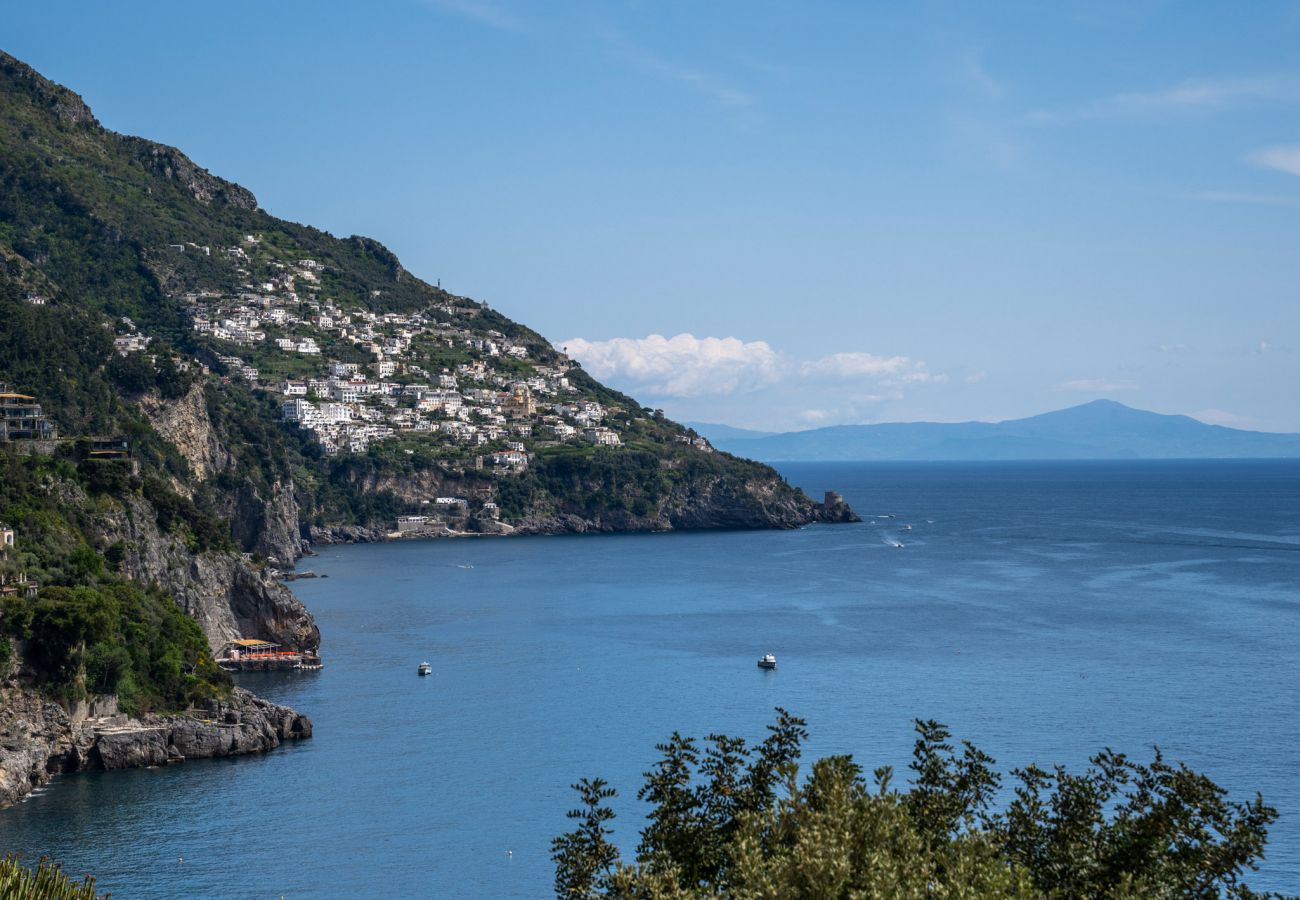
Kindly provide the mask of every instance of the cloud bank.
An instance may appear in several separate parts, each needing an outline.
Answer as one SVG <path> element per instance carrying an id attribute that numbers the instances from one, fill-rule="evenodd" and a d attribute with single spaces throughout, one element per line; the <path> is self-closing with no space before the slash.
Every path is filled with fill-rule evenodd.
<path id="1" fill-rule="evenodd" d="M 659 397 L 693 397 L 751 391 L 774 383 L 781 378 L 784 366 L 778 354 L 764 341 L 747 342 L 735 337 L 698 337 L 684 332 L 669 339 L 656 333 L 643 338 L 616 338 L 599 342 L 575 338 L 562 343 L 569 355 L 580 362 L 596 378 L 614 382 L 628 389 Z"/>
<path id="2" fill-rule="evenodd" d="M 655 333 L 643 338 L 616 338 L 599 342 L 574 337 L 561 345 L 596 378 L 610 381 L 625 389 L 652 397 L 688 398 L 758 391 L 778 384 L 811 383 L 861 386 L 864 382 L 887 388 L 947 382 L 947 375 L 930 372 L 925 363 L 902 355 L 885 356 L 864 352 L 843 352 L 808 360 L 795 360 L 777 352 L 766 341 L 745 341 L 736 337 L 698 337 L 685 332 L 670 338 Z"/>

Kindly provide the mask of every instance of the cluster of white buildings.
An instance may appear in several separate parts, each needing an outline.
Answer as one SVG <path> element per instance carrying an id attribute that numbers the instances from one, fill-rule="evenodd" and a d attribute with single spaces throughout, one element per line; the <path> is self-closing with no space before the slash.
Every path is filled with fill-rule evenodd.
<path id="1" fill-rule="evenodd" d="M 567 359 L 552 364 L 530 358 L 528 347 L 495 330 L 465 327 L 481 311 L 477 306 L 437 305 L 413 314 L 342 308 L 324 295 L 322 280 L 329 271 L 315 260 L 265 260 L 258 236 L 246 235 L 239 246 L 220 250 L 249 281 L 235 294 L 201 291 L 184 295 L 195 332 L 253 351 L 245 355 L 265 360 L 269 352 L 303 360 L 278 368 L 315 374 L 263 383 L 255 365 L 237 355 L 220 358 L 233 375 L 283 396 L 282 419 L 313 432 L 326 453 L 363 452 L 373 443 L 409 433 L 427 433 L 458 445 L 484 448 L 482 460 L 501 472 L 519 471 L 527 467 L 529 441 L 583 442 L 616 448 L 621 438 L 607 423 L 611 410 L 578 396 L 569 381 Z M 425 369 L 431 350 L 441 349 L 466 361 L 433 374 Z M 365 363 L 332 358 L 332 347 L 346 347 L 348 356 L 364 353 Z M 268 277 L 248 275 L 254 259 L 264 264 Z"/>

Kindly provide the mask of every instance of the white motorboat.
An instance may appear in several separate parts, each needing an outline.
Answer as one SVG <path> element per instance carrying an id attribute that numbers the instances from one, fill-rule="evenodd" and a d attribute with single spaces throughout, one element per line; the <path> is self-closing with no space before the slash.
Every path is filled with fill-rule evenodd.
<path id="1" fill-rule="evenodd" d="M 776 657 L 771 654 L 766 654 L 758 660 L 757 666 L 764 669 L 776 669 Z"/>
<path id="2" fill-rule="evenodd" d="M 418 674 L 421 676 L 427 676 L 431 674 L 431 665 L 427 662 L 422 662 L 418 668 Z"/>

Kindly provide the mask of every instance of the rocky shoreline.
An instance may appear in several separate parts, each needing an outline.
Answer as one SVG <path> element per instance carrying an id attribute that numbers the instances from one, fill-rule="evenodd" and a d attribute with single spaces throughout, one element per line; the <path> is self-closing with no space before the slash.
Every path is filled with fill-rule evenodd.
<path id="1" fill-rule="evenodd" d="M 593 517 L 561 512 L 546 516 L 530 516 L 514 525 L 488 520 L 469 519 L 462 530 L 443 525 L 428 531 L 397 533 L 381 527 L 359 525 L 311 526 L 303 555 L 310 555 L 310 545 L 372 543 L 399 540 L 495 536 L 556 535 L 594 533 L 653 533 L 687 530 L 716 530 L 772 528 L 797 528 L 819 523 L 831 524 L 861 522 L 860 518 L 837 492 L 826 492 L 824 500 L 806 507 L 790 503 L 755 504 L 744 498 L 714 498 L 706 507 L 694 501 L 675 504 L 657 515 L 638 516 L 630 512 Z"/>
<path id="2" fill-rule="evenodd" d="M 115 698 L 98 698 L 94 704 L 80 704 L 72 712 L 13 683 L 0 687 L 0 808 L 17 803 L 57 774 L 157 766 L 197 759 L 233 756 L 265 752 L 289 741 L 312 737 L 311 720 L 289 708 L 260 699 L 247 690 L 235 687 L 228 699 L 209 701 L 200 707 L 178 714 L 132 717 L 117 713 Z"/>

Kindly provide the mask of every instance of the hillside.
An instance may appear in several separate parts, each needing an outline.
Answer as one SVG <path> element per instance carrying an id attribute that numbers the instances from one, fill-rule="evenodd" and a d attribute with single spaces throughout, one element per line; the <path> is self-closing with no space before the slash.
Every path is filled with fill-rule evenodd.
<path id="1" fill-rule="evenodd" d="M 722 449 L 767 461 L 974 460 L 1284 458 L 1300 457 L 1300 435 L 1254 432 L 1209 425 L 1186 416 L 1166 415 L 1134 409 L 1113 401 L 1100 400 L 1027 418 L 993 423 L 898 423 L 830 427 L 771 435 L 697 423 L 695 429 Z"/>
<path id="2" fill-rule="evenodd" d="M 264 213 L 250 191 L 209 174 L 175 149 L 101 128 L 81 99 L 8 56 L 0 57 L 0 154 L 5 163 L 0 201 L 0 251 L 7 279 L 33 304 L 36 316 L 56 321 L 70 312 L 102 317 L 114 340 L 113 383 L 185 457 L 189 473 L 181 479 L 236 521 L 235 538 L 243 549 L 285 556 L 293 548 L 257 540 L 267 523 L 237 521 L 291 486 L 298 523 L 319 538 L 375 536 L 392 531 L 400 514 L 411 531 L 549 531 L 791 526 L 817 520 L 819 508 L 767 467 L 721 454 L 653 411 L 599 384 L 535 332 L 480 303 L 445 292 L 414 277 L 378 241 L 356 236 L 342 239 Z M 101 427 L 88 417 L 85 394 L 51 382 L 39 359 L 13 346 L 0 361 L 0 376 L 46 403 L 66 436 Z M 216 459 L 184 436 L 211 428 L 233 458 Z"/>

